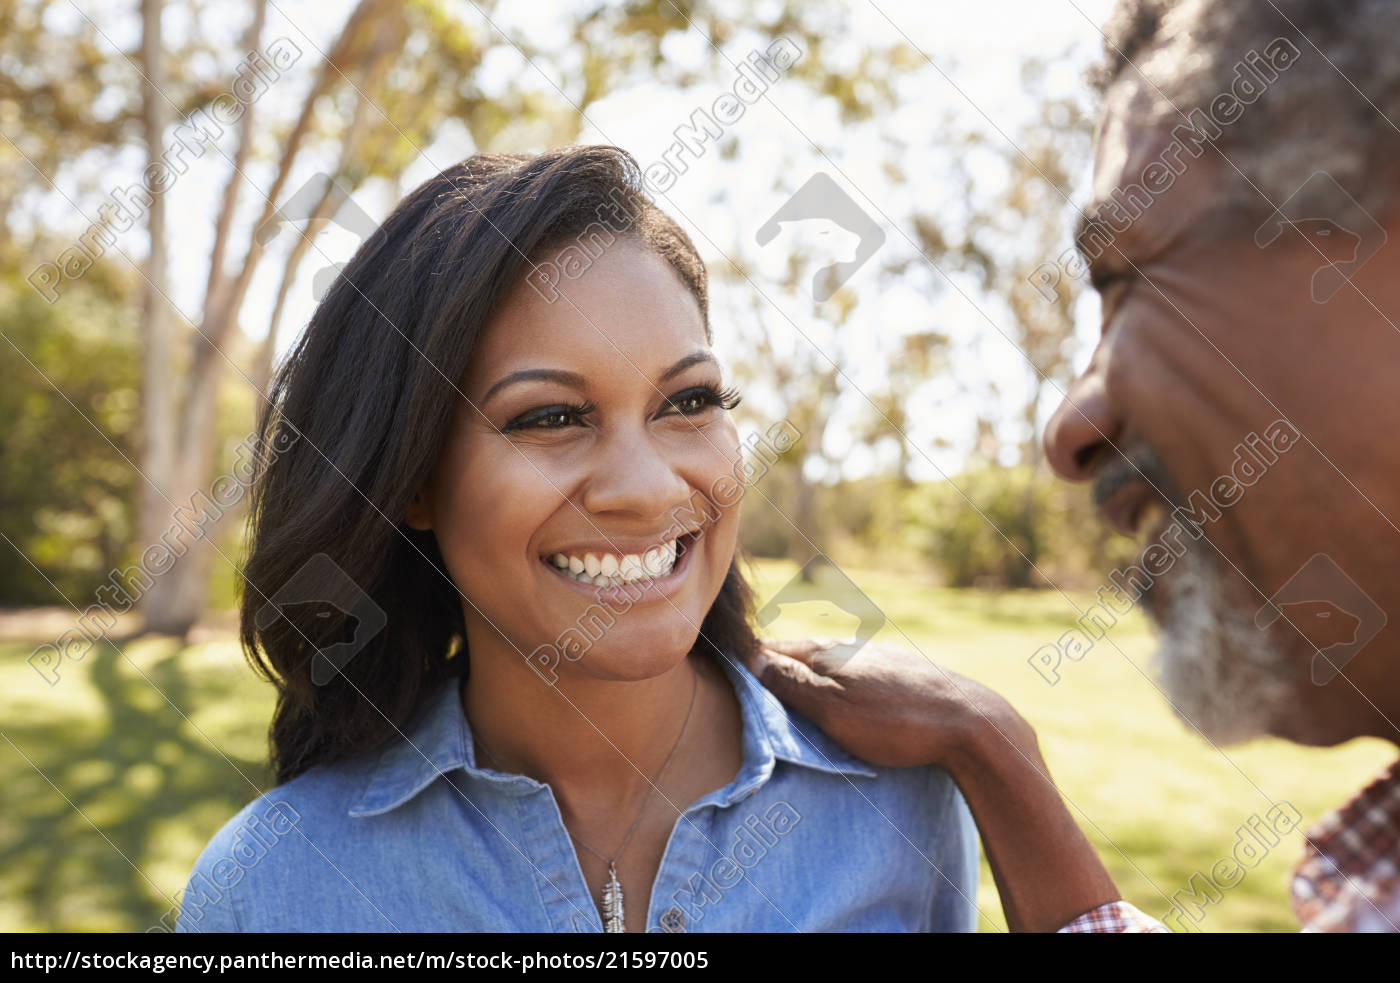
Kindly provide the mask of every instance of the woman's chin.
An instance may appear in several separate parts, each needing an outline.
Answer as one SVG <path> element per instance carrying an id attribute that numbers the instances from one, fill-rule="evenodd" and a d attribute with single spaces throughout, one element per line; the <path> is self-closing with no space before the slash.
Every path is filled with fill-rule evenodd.
<path id="1" fill-rule="evenodd" d="M 560 666 L 561 679 L 568 675 L 616 681 L 639 681 L 658 677 L 672 670 L 685 659 L 695 643 L 697 632 L 687 624 L 683 630 L 661 632 L 655 631 L 629 637 L 632 632 L 618 631 L 619 625 L 607 637 L 595 643 L 575 661 Z"/>

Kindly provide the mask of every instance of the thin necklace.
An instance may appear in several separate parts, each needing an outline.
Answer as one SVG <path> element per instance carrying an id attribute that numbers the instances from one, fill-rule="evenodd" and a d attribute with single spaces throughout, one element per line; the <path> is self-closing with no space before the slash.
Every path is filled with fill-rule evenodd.
<path id="1" fill-rule="evenodd" d="M 623 891 L 617 877 L 616 863 L 638 827 L 652 796 L 673 760 L 687 730 L 694 708 L 698 691 L 698 672 L 694 678 L 690 703 L 682 728 L 667 758 L 653 780 L 636 817 L 619 846 L 611 858 L 605 856 L 573 834 L 569 834 L 574 841 L 608 865 L 609 878 L 602 891 L 601 900 L 605 933 L 624 933 Z M 500 762 L 479 739 L 474 738 L 474 744 L 498 767 Z"/>

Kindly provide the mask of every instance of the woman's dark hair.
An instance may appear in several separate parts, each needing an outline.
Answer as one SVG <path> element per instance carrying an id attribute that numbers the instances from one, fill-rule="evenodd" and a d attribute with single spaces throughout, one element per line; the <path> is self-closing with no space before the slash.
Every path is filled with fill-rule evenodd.
<path id="1" fill-rule="evenodd" d="M 539 155 L 476 155 L 442 172 L 410 193 L 346 266 L 275 377 L 259 425 L 260 469 L 255 481 L 241 614 L 241 641 L 250 661 L 279 691 L 269 735 L 276 778 L 280 784 L 313 767 L 370 751 L 406 725 L 427 689 L 469 670 L 461 602 L 432 534 L 406 526 L 404 512 L 429 476 L 460 401 L 457 387 L 497 301 L 534 269 L 531 261 L 603 220 L 608 233 L 635 238 L 667 260 L 696 298 L 709 336 L 706 270 L 688 236 L 642 194 L 636 161 L 617 147 L 567 148 Z M 735 561 L 701 627 L 696 649 L 743 656 L 756 644 L 750 623 L 751 595 Z"/>

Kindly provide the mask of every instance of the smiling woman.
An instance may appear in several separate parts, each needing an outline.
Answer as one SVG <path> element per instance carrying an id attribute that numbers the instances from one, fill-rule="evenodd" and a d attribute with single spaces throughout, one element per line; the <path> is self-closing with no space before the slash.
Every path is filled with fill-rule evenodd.
<path id="1" fill-rule="evenodd" d="M 935 766 L 877 767 L 850 755 L 760 687 L 745 665 L 759 646 L 750 625 L 750 594 L 736 561 L 738 495 L 714 492 L 742 472 L 739 437 L 728 412 L 737 401 L 711 351 L 705 268 L 685 234 L 642 195 L 634 161 L 616 148 L 585 147 L 535 156 L 474 156 L 412 192 L 345 269 L 279 374 L 261 437 L 297 436 L 259 475 L 243 606 L 243 644 L 280 694 L 270 735 L 279 785 L 230 820 L 208 845 L 191 875 L 178 926 L 183 931 L 617 931 L 972 930 L 978 845 L 968 810 L 948 773 Z M 274 814 L 278 837 L 252 846 L 249 819 Z M 530 287 L 540 267 L 558 271 L 548 292 Z"/>

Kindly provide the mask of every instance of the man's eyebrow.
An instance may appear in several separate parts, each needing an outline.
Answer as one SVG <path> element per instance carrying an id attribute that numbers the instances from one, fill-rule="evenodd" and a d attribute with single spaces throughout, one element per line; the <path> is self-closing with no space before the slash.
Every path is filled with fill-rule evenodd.
<path id="1" fill-rule="evenodd" d="M 1115 241 L 1119 233 L 1100 215 L 1095 205 L 1090 205 L 1081 212 L 1076 224 L 1074 235 L 1074 244 L 1077 251 L 1091 272 L 1091 282 L 1100 279 L 1092 273 L 1104 265 L 1102 258 L 1109 250 L 1118 251 Z"/>
<path id="2" fill-rule="evenodd" d="M 480 404 L 485 405 L 497 391 L 514 384 L 527 381 L 552 381 L 579 389 L 584 388 L 585 381 L 582 375 L 564 370 L 541 368 L 519 370 L 509 374 L 493 384 L 482 399 Z"/>

